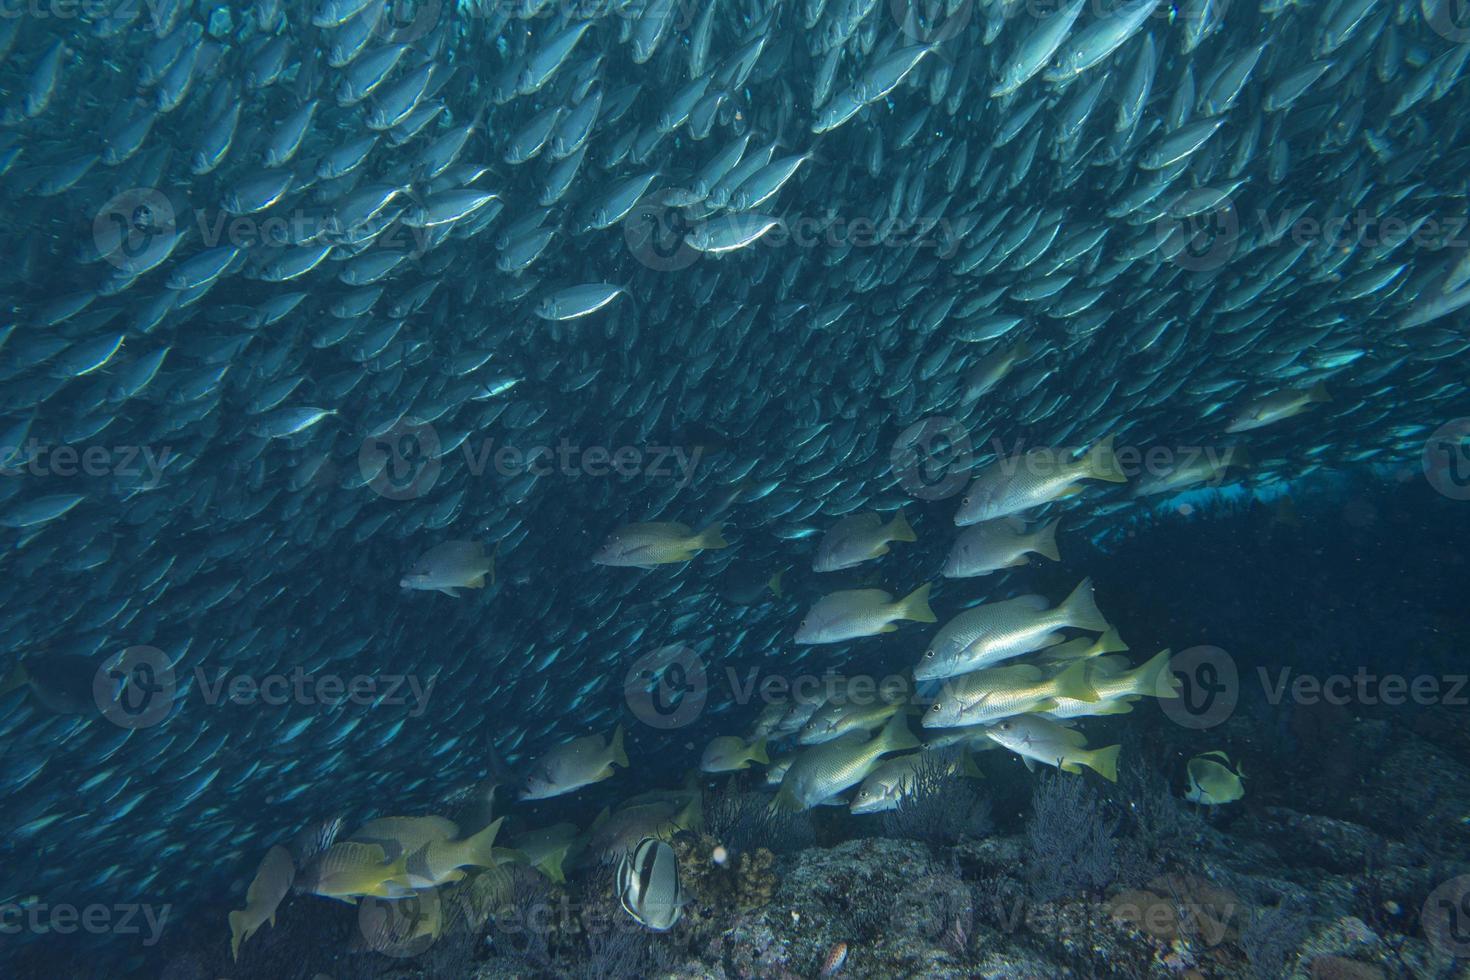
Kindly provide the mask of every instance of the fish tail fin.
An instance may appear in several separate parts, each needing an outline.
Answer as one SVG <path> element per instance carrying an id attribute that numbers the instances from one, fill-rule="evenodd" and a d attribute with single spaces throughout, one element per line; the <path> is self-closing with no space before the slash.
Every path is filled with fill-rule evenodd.
<path id="1" fill-rule="evenodd" d="M 792 788 L 782 784 L 769 805 L 769 810 L 774 813 L 790 813 L 800 811 L 804 809 Z"/>
<path id="2" fill-rule="evenodd" d="M 1118 635 L 1118 626 L 1109 626 L 1087 652 L 1090 656 L 1099 657 L 1106 653 L 1125 653 L 1128 649 L 1128 644 L 1123 642 L 1123 637 Z"/>
<path id="3" fill-rule="evenodd" d="M 723 524 L 716 522 L 697 534 L 693 544 L 694 549 L 721 549 L 727 547 L 728 543 L 723 535 Z"/>
<path id="4" fill-rule="evenodd" d="M 1086 475 L 1091 478 L 1110 482 L 1127 483 L 1129 478 L 1122 472 L 1114 451 L 1114 435 L 1109 435 L 1092 447 L 1087 456 L 1085 463 Z"/>
<path id="5" fill-rule="evenodd" d="M 1132 673 L 1129 688 L 1132 693 L 1163 698 L 1173 698 L 1178 696 L 1179 681 L 1170 672 L 1171 649 L 1164 649 Z"/>
<path id="6" fill-rule="evenodd" d="M 238 961 L 238 952 L 241 942 L 248 937 L 245 921 L 245 915 L 243 911 L 231 911 L 228 915 L 228 921 L 231 932 L 231 944 L 232 960 Z"/>
<path id="7" fill-rule="evenodd" d="M 1072 699 L 1095 704 L 1101 698 L 1089 681 L 1089 663 L 1085 660 L 1074 663 L 1055 678 L 1053 689 L 1053 697 Z"/>
<path id="8" fill-rule="evenodd" d="M 622 725 L 618 723 L 610 740 L 609 748 L 611 764 L 624 768 L 629 768 L 629 761 L 624 748 L 624 730 Z"/>
<path id="9" fill-rule="evenodd" d="M 933 623 L 938 621 L 929 604 L 930 583 L 925 583 L 901 600 L 899 604 L 901 618 L 915 622 Z"/>
<path id="10" fill-rule="evenodd" d="M 783 596 L 782 587 L 782 580 L 785 569 L 778 569 L 767 582 L 767 586 L 776 598 L 780 598 Z"/>
<path id="11" fill-rule="evenodd" d="M 762 765 L 769 765 L 770 762 L 767 750 L 767 739 L 759 739 L 751 746 L 749 757 L 750 760 Z"/>
<path id="12" fill-rule="evenodd" d="M 1330 393 L 1325 382 L 1319 382 L 1311 388 L 1307 394 L 1307 400 L 1310 402 L 1327 402 L 1332 400 Z"/>
<path id="13" fill-rule="evenodd" d="M 900 508 L 886 529 L 890 541 L 915 542 L 917 538 L 902 509 Z"/>
<path id="14" fill-rule="evenodd" d="M 1056 538 L 1059 523 L 1059 519 L 1054 519 L 1035 534 L 1030 546 L 1031 550 L 1053 561 L 1061 561 Z"/>
<path id="15" fill-rule="evenodd" d="M 565 874 L 563 868 L 563 863 L 567 854 L 567 850 L 556 850 L 546 856 L 538 866 L 543 873 L 555 883 L 560 884 L 565 882 Z"/>
<path id="16" fill-rule="evenodd" d="M 970 778 L 983 778 L 983 774 L 975 762 L 972 752 L 966 751 L 962 753 L 960 764 L 959 773 L 962 777 Z"/>
<path id="17" fill-rule="evenodd" d="M 464 863 L 484 868 L 494 868 L 497 864 L 495 856 L 494 842 L 504 817 L 496 819 L 480 831 L 463 842 L 459 857 Z"/>
<path id="18" fill-rule="evenodd" d="M 894 714 L 884 728 L 881 736 L 884 740 L 884 751 L 888 752 L 919 748 L 921 743 L 911 732 L 908 727 L 907 715 L 903 711 Z"/>
<path id="19" fill-rule="evenodd" d="M 1083 580 L 1063 602 L 1068 624 L 1077 628 L 1100 633 L 1107 631 L 1111 627 L 1096 605 L 1093 581 L 1088 577 Z"/>
<path id="20" fill-rule="evenodd" d="M 1117 764 L 1121 747 L 1120 743 L 1088 752 L 1082 762 L 1109 781 L 1117 783 Z"/>

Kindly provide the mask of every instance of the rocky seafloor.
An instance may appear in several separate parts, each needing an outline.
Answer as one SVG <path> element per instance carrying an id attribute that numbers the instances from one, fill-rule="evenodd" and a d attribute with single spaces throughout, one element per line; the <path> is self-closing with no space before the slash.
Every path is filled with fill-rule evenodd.
<path id="1" fill-rule="evenodd" d="M 684 978 L 1131 978 L 1470 978 L 1470 734 L 1463 711 L 1418 713 L 1411 723 L 1311 715 L 1293 719 L 1290 732 L 1263 735 L 1258 721 L 1234 719 L 1215 734 L 1246 761 L 1248 795 L 1228 807 L 1198 808 L 1179 799 L 1177 734 L 1157 725 L 1125 745 L 1126 766 L 1116 787 L 1091 776 L 1025 772 L 1012 757 L 986 752 L 987 779 L 956 781 L 939 797 L 898 815 L 858 818 L 832 807 L 793 819 L 772 820 L 750 784 L 710 794 L 702 833 L 681 833 L 674 842 L 690 904 L 672 932 L 649 934 L 615 906 L 608 868 L 574 873 L 559 886 L 529 868 L 469 880 L 436 939 L 365 941 L 361 910 L 310 896 L 288 895 L 275 926 L 261 929 L 231 962 L 224 908 L 196 910 L 182 929 L 170 930 L 138 975 L 183 980 L 613 977 Z M 11 977 L 85 976 L 58 972 L 54 951 L 12 961 Z"/>

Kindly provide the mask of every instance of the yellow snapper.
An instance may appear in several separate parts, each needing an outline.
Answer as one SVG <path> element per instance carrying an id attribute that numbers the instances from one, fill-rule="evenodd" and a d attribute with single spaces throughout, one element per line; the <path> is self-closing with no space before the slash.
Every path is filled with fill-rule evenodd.
<path id="1" fill-rule="evenodd" d="M 1079 662 L 1050 677 L 1039 667 L 1027 664 L 986 669 L 945 680 L 940 693 L 925 714 L 922 723 L 925 728 L 966 726 L 985 723 L 1025 713 L 1054 710 L 1062 699 L 1097 703 L 1099 696 L 1088 684 L 1088 663 Z"/>
<path id="2" fill-rule="evenodd" d="M 873 513 L 854 515 L 841 520 L 826 532 L 818 546 L 813 563 L 813 571 L 828 572 L 850 568 L 888 553 L 890 542 L 915 542 L 916 536 L 900 509 L 886 526 L 879 515 Z"/>
<path id="3" fill-rule="evenodd" d="M 987 735 L 1003 747 L 1021 756 L 1030 770 L 1037 762 L 1057 767 L 1066 772 L 1077 773 L 1086 765 L 1110 781 L 1117 782 L 1117 761 L 1121 746 L 1114 745 L 1098 749 L 1088 749 L 1084 733 L 1038 715 L 1028 714 L 1005 719 L 990 727 Z"/>
<path id="4" fill-rule="evenodd" d="M 1306 392 L 1289 389 L 1285 389 L 1264 397 L 1250 404 L 1230 422 L 1225 431 L 1229 433 L 1236 433 L 1260 428 L 1301 414 L 1313 404 L 1330 401 L 1330 395 L 1324 383 L 1319 383 Z"/>
<path id="5" fill-rule="evenodd" d="M 526 800 L 545 799 L 565 794 L 611 777 L 614 773 L 612 766 L 627 768 L 629 764 L 623 745 L 623 728 L 619 724 L 606 744 L 596 733 L 558 746 L 542 757 L 531 767 L 521 799 Z"/>
<path id="6" fill-rule="evenodd" d="M 400 581 L 400 588 L 419 591 L 438 591 L 457 598 L 463 588 L 482 589 L 486 586 L 485 577 L 489 575 L 491 585 L 495 582 L 494 555 L 486 556 L 483 545 L 478 542 L 450 541 L 441 544 L 431 549 L 418 559 Z"/>
<path id="7" fill-rule="evenodd" d="M 917 771 L 927 762 L 941 775 L 960 775 L 972 778 L 980 778 L 981 774 L 967 751 L 954 758 L 944 758 L 931 753 L 917 752 L 886 759 L 873 769 L 861 784 L 850 805 L 851 812 L 855 814 L 873 813 L 897 809 L 901 799 L 912 791 Z"/>
<path id="8" fill-rule="evenodd" d="M 1044 596 L 1028 595 L 979 606 L 957 615 L 941 628 L 914 670 L 915 680 L 931 680 L 963 674 L 1059 643 L 1063 640 L 1062 628 L 1070 627 L 1101 633 L 1110 627 L 1095 604 L 1091 579 L 1084 579 L 1062 603 L 1050 609 Z"/>
<path id="9" fill-rule="evenodd" d="M 981 469 L 963 497 L 954 521 L 957 526 L 966 526 L 1015 514 L 1081 492 L 1080 481 L 1097 480 L 1122 483 L 1128 480 L 1119 467 L 1113 451 L 1113 438 L 1109 437 L 1096 445 L 1081 460 L 1073 460 L 1071 450 L 1059 448 L 1036 448 L 1022 455 L 997 459 Z"/>
<path id="10" fill-rule="evenodd" d="M 295 876 L 295 868 L 287 848 L 277 845 L 268 851 L 247 891 L 245 910 L 229 912 L 228 920 L 231 931 L 231 943 L 232 959 L 238 960 L 239 946 L 268 921 L 274 927 L 277 908 L 291 887 Z"/>
<path id="11" fill-rule="evenodd" d="M 926 583 L 904 598 L 896 601 L 890 593 L 876 589 L 843 590 L 823 597 L 814 604 L 800 624 L 794 640 L 800 644 L 818 644 L 833 643 L 895 631 L 895 622 L 901 620 L 929 623 L 938 621 L 928 604 L 930 585 Z"/>
<path id="12" fill-rule="evenodd" d="M 791 764 L 771 805 L 776 810 L 805 810 L 830 800 L 838 794 L 862 781 L 886 754 L 919 747 L 919 741 L 908 731 L 906 714 L 896 714 L 883 729 L 869 739 L 856 732 L 835 741 L 800 750 Z"/>
<path id="13" fill-rule="evenodd" d="M 593 563 L 608 566 L 649 568 L 662 564 L 690 561 L 700 550 L 726 548 L 727 544 L 717 523 L 697 533 L 685 524 L 673 522 L 630 523 L 617 529 L 591 559 Z"/>
<path id="14" fill-rule="evenodd" d="M 700 770 L 706 773 L 722 773 L 748 769 L 753 762 L 764 765 L 770 763 L 766 751 L 766 739 L 760 738 L 748 743 L 738 736 L 719 736 L 709 741 L 702 755 Z"/>
<path id="15" fill-rule="evenodd" d="M 987 521 L 965 528 L 957 538 L 941 572 L 946 578 L 962 578 L 983 576 L 1002 569 L 1027 565 L 1029 554 L 1037 554 L 1054 561 L 1061 560 L 1056 544 L 1057 519 L 1030 533 L 1026 532 L 1024 522 L 1013 517 L 996 521 Z"/>

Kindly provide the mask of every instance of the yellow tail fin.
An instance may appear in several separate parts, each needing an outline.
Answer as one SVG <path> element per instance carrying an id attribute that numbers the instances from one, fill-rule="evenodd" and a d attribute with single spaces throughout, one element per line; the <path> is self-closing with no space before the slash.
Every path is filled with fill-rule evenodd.
<path id="1" fill-rule="evenodd" d="M 915 533 L 912 529 L 902 509 L 900 509 L 887 527 L 887 533 L 889 541 L 913 542 L 917 540 Z"/>
<path id="2" fill-rule="evenodd" d="M 888 752 L 919 748 L 921 743 L 913 735 L 909 730 L 906 713 L 899 712 L 894 714 L 883 730 L 880 736 L 884 741 L 884 752 Z"/>
<path id="3" fill-rule="evenodd" d="M 774 595 L 778 598 L 782 597 L 782 579 L 785 569 L 780 569 L 771 576 L 766 585 Z"/>
<path id="4" fill-rule="evenodd" d="M 723 526 L 717 523 L 710 526 L 697 534 L 692 546 L 696 549 L 721 549 L 727 547 L 728 543 L 723 536 Z"/>
<path id="5" fill-rule="evenodd" d="M 1129 480 L 1122 471 L 1115 454 L 1113 445 L 1115 436 L 1110 435 L 1099 442 L 1090 450 L 1085 462 L 1085 472 L 1088 477 L 1109 482 L 1125 483 Z"/>
<path id="6" fill-rule="evenodd" d="M 624 768 L 629 768 L 629 761 L 624 748 L 624 730 L 621 724 L 618 724 L 611 738 L 609 747 L 610 751 L 610 764 Z"/>
<path id="7" fill-rule="evenodd" d="M 1110 626 L 1096 605 L 1091 577 L 1084 579 L 1073 591 L 1062 604 L 1068 624 L 1077 628 L 1100 633 L 1105 632 Z"/>
<path id="8" fill-rule="evenodd" d="M 1083 660 L 1075 663 L 1060 674 L 1053 680 L 1053 696 L 1092 703 L 1099 701 L 1100 697 L 1088 680 L 1090 665 L 1088 661 Z"/>
<path id="9" fill-rule="evenodd" d="M 932 623 L 937 622 L 937 618 L 930 607 L 928 600 L 931 587 L 930 583 L 926 583 L 899 601 L 900 618 L 916 622 Z"/>
<path id="10" fill-rule="evenodd" d="M 1132 693 L 1163 698 L 1177 697 L 1179 682 L 1170 671 L 1171 649 L 1164 649 L 1131 673 L 1129 689 Z"/>
<path id="11" fill-rule="evenodd" d="M 750 760 L 762 765 L 769 765 L 770 760 L 767 751 L 767 739 L 761 739 L 752 745 L 749 756 Z"/>
<path id="12" fill-rule="evenodd" d="M 1059 523 L 1059 518 L 1040 529 L 1034 536 L 1030 544 L 1030 550 L 1047 558 L 1054 561 L 1061 561 L 1056 540 L 1056 535 Z"/>
<path id="13" fill-rule="evenodd" d="M 244 911 L 231 911 L 228 915 L 228 920 L 231 932 L 231 943 L 232 959 L 238 962 L 238 952 L 241 942 L 250 937 L 245 925 Z"/>
<path id="14" fill-rule="evenodd" d="M 1088 651 L 1089 656 L 1100 656 L 1111 653 L 1128 651 L 1129 647 L 1121 639 L 1119 632 L 1115 627 L 1109 626 Z"/>
<path id="15" fill-rule="evenodd" d="M 1121 745 L 1114 745 L 1088 752 L 1081 762 L 1093 769 L 1110 782 L 1117 783 L 1117 764 Z"/>
<path id="16" fill-rule="evenodd" d="M 471 864 L 478 868 L 493 868 L 498 863 L 495 859 L 495 835 L 500 832 L 500 825 L 505 821 L 505 817 L 496 817 L 485 829 L 462 840 L 453 842 L 454 850 L 454 863 L 462 867 Z"/>

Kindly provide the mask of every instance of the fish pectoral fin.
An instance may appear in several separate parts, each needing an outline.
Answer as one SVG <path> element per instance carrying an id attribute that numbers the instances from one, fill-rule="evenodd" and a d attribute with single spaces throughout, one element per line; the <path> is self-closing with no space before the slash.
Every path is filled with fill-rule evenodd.
<path id="1" fill-rule="evenodd" d="M 476 589 L 482 589 L 486 587 L 485 576 L 483 573 L 464 583 L 464 587 Z"/>

